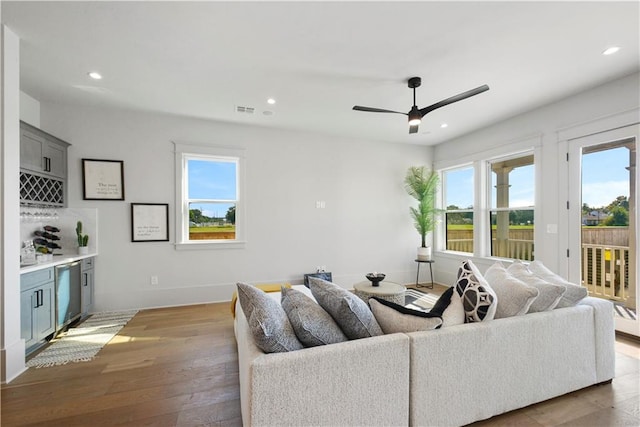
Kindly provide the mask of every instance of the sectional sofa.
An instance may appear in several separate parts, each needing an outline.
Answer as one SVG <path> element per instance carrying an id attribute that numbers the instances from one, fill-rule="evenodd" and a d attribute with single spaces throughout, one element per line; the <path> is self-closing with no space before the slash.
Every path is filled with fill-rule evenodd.
<path id="1" fill-rule="evenodd" d="M 588 297 L 575 306 L 478 323 L 462 324 L 429 331 L 390 334 L 282 353 L 264 353 L 255 345 L 242 308 L 236 304 L 235 332 L 238 349 L 242 417 L 244 426 L 299 426 L 314 425 L 337 426 L 432 426 L 463 425 L 536 403 L 589 386 L 610 381 L 614 376 L 614 341 L 613 308 L 610 302 Z M 301 291 L 313 297 L 305 286 L 295 286 Z M 268 294 L 278 302 L 281 293 Z"/>

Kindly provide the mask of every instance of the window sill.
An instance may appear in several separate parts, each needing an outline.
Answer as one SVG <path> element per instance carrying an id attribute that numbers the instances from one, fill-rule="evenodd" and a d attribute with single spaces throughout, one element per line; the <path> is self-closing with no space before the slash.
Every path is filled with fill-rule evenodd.
<path id="1" fill-rule="evenodd" d="M 174 245 L 176 250 L 180 251 L 185 250 L 204 250 L 237 249 L 244 249 L 246 242 L 244 241 L 234 241 L 226 242 L 228 241 L 215 242 L 208 241 L 200 243 L 201 242 L 177 243 Z"/>

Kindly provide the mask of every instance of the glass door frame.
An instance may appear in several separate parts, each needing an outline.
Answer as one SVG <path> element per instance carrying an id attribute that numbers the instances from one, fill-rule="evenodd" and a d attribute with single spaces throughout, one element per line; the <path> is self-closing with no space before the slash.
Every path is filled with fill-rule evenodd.
<path id="1" fill-rule="evenodd" d="M 568 278 L 571 283 L 581 283 L 582 219 L 582 202 L 581 198 L 582 190 L 582 153 L 584 148 L 615 142 L 631 138 L 635 138 L 636 148 L 635 160 L 638 165 L 638 147 L 640 140 L 640 125 L 636 124 L 572 139 L 568 141 L 568 242 L 569 252 Z M 637 271 L 640 260 L 638 246 L 633 236 L 630 236 L 629 247 L 635 246 L 635 250 L 631 250 L 630 256 L 634 256 L 635 266 L 634 270 L 630 275 L 630 286 L 635 280 L 636 292 L 636 307 L 640 307 L 640 294 L 638 290 L 638 278 Z M 615 321 L 617 330 L 640 337 L 640 320 L 636 319 L 635 321 L 616 316 Z M 639 169 L 635 168 L 635 190 L 632 196 L 637 208 L 640 184 Z M 640 226 L 639 216 L 636 212 L 635 219 L 635 230 L 636 238 Z"/>

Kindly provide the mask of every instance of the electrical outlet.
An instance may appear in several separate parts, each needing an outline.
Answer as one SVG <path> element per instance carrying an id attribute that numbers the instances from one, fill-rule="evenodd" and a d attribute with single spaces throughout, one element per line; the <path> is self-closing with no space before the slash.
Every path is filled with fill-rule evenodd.
<path id="1" fill-rule="evenodd" d="M 151 276 L 150 281 L 152 286 L 153 285 L 158 285 L 158 276 Z"/>

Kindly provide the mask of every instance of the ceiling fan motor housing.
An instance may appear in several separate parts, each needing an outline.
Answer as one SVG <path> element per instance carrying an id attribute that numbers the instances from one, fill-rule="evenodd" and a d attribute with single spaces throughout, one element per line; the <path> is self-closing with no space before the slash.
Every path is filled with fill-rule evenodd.
<path id="1" fill-rule="evenodd" d="M 421 86 L 421 78 L 419 77 L 413 77 L 408 79 L 408 87 L 414 89 Z"/>

